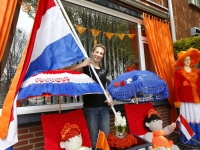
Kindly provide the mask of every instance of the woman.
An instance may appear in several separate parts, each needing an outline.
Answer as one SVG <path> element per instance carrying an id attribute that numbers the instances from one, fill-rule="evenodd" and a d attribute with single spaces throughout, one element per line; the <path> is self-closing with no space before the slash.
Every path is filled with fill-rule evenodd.
<path id="1" fill-rule="evenodd" d="M 174 78 L 175 101 L 175 106 L 176 108 L 180 108 L 180 112 L 188 122 L 195 133 L 195 135 L 193 138 L 199 141 L 200 141 L 200 103 L 200 74 L 198 69 L 193 67 L 193 66 L 197 64 L 199 60 L 200 53 L 197 49 L 191 48 L 186 51 L 182 51 L 178 53 L 178 59 L 173 66 L 179 68 L 179 69 L 175 71 Z M 196 143 L 189 141 L 188 144 L 196 145 Z"/>
<path id="2" fill-rule="evenodd" d="M 107 105 L 113 106 L 113 101 L 108 92 L 107 92 L 110 98 L 110 102 L 107 101 L 105 95 L 103 94 L 93 94 L 83 95 L 83 99 L 84 113 L 87 123 L 90 134 L 90 137 L 92 141 L 92 146 L 94 150 L 96 145 L 99 130 L 103 131 L 106 135 L 108 135 L 110 130 L 110 121 L 109 106 Z M 92 64 L 101 82 L 105 89 L 106 89 L 107 85 L 106 84 L 106 77 L 107 73 L 106 69 L 101 67 L 100 63 L 103 58 L 105 53 L 106 53 L 106 49 L 103 45 L 99 44 L 96 44 L 92 49 L 92 57 L 84 60 L 82 63 L 68 67 L 64 69 L 71 70 L 76 70 L 84 73 L 88 75 L 92 78 L 98 83 L 98 82 L 90 66 L 90 64 Z"/>

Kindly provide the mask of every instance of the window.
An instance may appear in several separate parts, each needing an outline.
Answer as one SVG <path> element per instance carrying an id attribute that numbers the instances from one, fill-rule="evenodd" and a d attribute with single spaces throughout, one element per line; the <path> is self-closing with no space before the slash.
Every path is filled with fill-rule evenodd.
<path id="1" fill-rule="evenodd" d="M 107 52 L 101 65 L 107 68 L 110 76 L 108 77 L 112 80 L 122 73 L 126 71 L 126 66 L 134 66 L 136 70 L 140 70 L 140 64 L 139 49 L 138 42 L 139 44 L 138 35 L 138 22 L 141 23 L 142 21 L 129 15 L 125 15 L 116 11 L 113 13 L 114 10 L 108 9 L 111 12 L 105 11 L 101 12 L 102 6 L 98 6 L 99 8 L 95 10 L 78 5 L 66 2 L 63 2 L 66 11 L 86 51 L 90 58 L 91 50 L 95 42 L 104 44 L 107 48 Z M 77 106 L 77 102 L 82 102 L 82 97 L 75 98 L 67 97 L 51 97 L 50 101 L 46 102 L 45 97 L 39 97 L 21 101 L 19 105 L 23 106 L 20 108 L 28 111 L 26 112 L 30 112 L 30 108 L 23 107 L 24 106 L 35 106 L 35 109 L 31 107 L 31 109 L 34 109 L 31 113 L 40 111 L 43 112 L 44 110 L 49 111 L 43 106 L 39 110 L 35 110 L 41 106 L 37 106 L 39 105 L 52 106 L 52 104 L 58 104 L 59 99 L 63 105 L 73 104 L 69 106 L 71 110 L 82 105 L 79 103 Z M 0 103 L 2 100 L 2 105 L 5 95 L 2 95 L 8 91 L 0 93 Z M 83 27 L 87 29 L 82 33 L 78 31 L 78 27 Z M 53 111 L 59 108 L 47 107 L 52 111 Z M 92 31 L 92 30 L 100 33 L 96 36 Z M 10 75 L 7 81 L 8 85 L 12 79 L 11 80 Z M 83 1 L 80 3 L 88 3 L 87 1 Z M 76 0 L 74 3 L 78 3 Z M 7 76 L 10 74 L 8 72 Z M 132 21 L 136 20 L 136 22 Z M 1 104 L 0 108 L 2 108 Z"/>
<path id="2" fill-rule="evenodd" d="M 146 70 L 156 73 L 154 65 L 152 59 L 149 48 L 147 43 L 144 43 L 144 48 L 145 58 L 145 62 Z"/>

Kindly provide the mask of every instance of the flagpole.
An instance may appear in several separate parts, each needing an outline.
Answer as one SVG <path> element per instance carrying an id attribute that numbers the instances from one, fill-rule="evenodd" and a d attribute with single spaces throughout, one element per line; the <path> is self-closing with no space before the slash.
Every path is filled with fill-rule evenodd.
<path id="1" fill-rule="evenodd" d="M 67 20 L 67 22 L 68 22 L 71 29 L 74 35 L 72 36 L 75 36 L 76 41 L 77 39 L 78 45 L 79 45 L 82 52 L 87 59 L 88 57 L 88 56 L 78 36 L 68 16 L 65 10 L 64 9 L 64 8 L 60 0 L 57 0 L 62 11 L 64 15 Z M 109 102 L 110 102 L 110 98 L 109 98 L 107 93 L 104 88 L 95 70 L 92 64 L 90 64 L 91 67 L 93 72 L 99 83 L 104 92 L 105 95 L 108 101 Z M 110 108 L 112 109 L 114 114 L 116 115 L 116 112 L 113 106 Z M 56 5 L 58 6 L 57 2 L 56 1 L 56 0 L 55 1 Z"/>

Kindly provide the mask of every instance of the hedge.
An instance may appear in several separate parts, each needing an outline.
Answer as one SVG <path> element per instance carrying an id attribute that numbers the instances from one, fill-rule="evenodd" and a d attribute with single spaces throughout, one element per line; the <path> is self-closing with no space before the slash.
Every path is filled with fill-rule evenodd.
<path id="1" fill-rule="evenodd" d="M 192 47 L 197 49 L 200 50 L 200 34 L 199 36 L 195 36 L 191 37 L 183 38 L 179 40 L 178 40 L 175 42 L 174 43 L 173 48 L 174 46 L 174 50 L 175 56 L 178 52 L 183 51 L 184 51 Z"/>

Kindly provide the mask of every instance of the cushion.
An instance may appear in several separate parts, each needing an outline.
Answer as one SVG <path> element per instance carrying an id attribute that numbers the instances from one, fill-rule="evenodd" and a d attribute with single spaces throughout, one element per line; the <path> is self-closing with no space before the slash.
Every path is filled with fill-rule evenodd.
<path id="1" fill-rule="evenodd" d="M 83 114 L 83 110 L 81 109 L 77 109 L 64 114 L 50 114 L 42 115 L 41 118 L 42 125 L 44 137 L 44 149 L 47 150 L 62 150 L 60 147 L 61 134 L 60 133 L 66 123 L 75 124 L 77 124 L 79 127 L 80 128 L 83 141 L 83 142 L 82 146 L 91 147 L 91 142 L 89 133 L 84 115 Z"/>
<path id="2" fill-rule="evenodd" d="M 147 115 L 148 115 L 149 108 L 150 109 L 154 109 L 153 105 L 149 102 L 145 103 L 137 104 L 125 104 L 124 107 L 125 111 L 128 124 L 129 130 L 131 134 L 142 135 L 143 135 L 149 131 L 145 128 L 144 124 L 144 120 L 146 116 Z"/>

